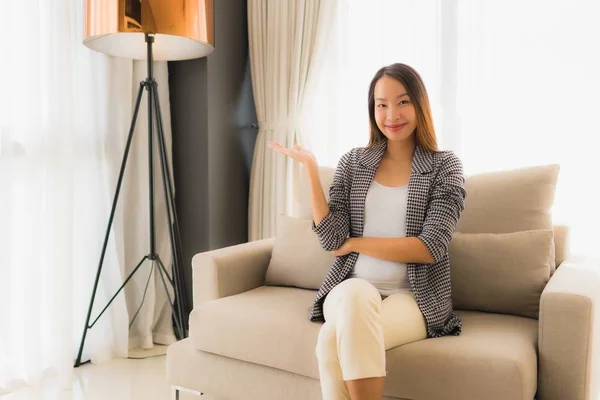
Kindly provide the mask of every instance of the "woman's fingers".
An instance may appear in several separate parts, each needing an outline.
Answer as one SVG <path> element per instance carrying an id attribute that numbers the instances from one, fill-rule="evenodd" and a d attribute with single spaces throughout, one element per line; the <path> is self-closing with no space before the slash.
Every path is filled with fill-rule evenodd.
<path id="1" fill-rule="evenodd" d="M 286 147 L 277 142 L 273 141 L 270 141 L 267 143 L 269 147 L 274 148 L 287 149 Z M 296 145 L 292 147 L 292 149 L 296 150 L 300 150 L 303 148 L 299 145 Z"/>
<path id="2" fill-rule="evenodd" d="M 277 151 L 285 155 L 291 156 L 294 151 L 297 150 L 295 147 L 293 149 L 289 149 L 280 144 L 276 142 L 268 142 L 268 146 L 276 151 Z"/>
<path id="3" fill-rule="evenodd" d="M 278 143 L 273 141 L 269 141 L 268 143 L 268 147 L 275 149 L 279 149 L 283 147 L 283 146 Z"/>
<path id="4" fill-rule="evenodd" d="M 274 150 L 285 155 L 289 155 L 290 151 L 290 150 L 280 144 L 276 142 L 268 142 L 268 146 Z"/>
<path id="5" fill-rule="evenodd" d="M 291 158 L 299 162 L 304 163 L 308 160 L 310 161 L 311 153 L 302 148 L 300 145 L 296 145 L 291 148 L 288 148 L 278 143 L 273 141 L 269 141 L 267 146 L 274 150 Z"/>

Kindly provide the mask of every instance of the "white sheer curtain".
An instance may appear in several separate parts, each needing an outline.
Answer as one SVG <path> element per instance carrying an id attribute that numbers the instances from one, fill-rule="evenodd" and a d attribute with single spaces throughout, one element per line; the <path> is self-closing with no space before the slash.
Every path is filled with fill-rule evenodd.
<path id="1" fill-rule="evenodd" d="M 324 71 L 310 102 L 305 131 L 314 144 L 312 148 L 321 164 L 334 166 L 341 155 L 352 147 L 366 145 L 368 138 L 367 90 L 371 78 L 380 66 L 396 62 L 412 65 L 422 76 L 429 93 L 436 127 L 442 148 L 454 150 L 462 157 L 466 174 L 552 163 L 562 164 L 554 211 L 555 222 L 568 224 L 572 229 L 572 251 L 581 254 L 598 254 L 596 242 L 600 216 L 596 211 L 600 191 L 596 183 L 600 170 L 596 161 L 600 128 L 597 117 L 600 107 L 600 53 L 595 50 L 600 43 L 600 2 L 589 0 L 565 1 L 561 0 L 503 1 L 385 0 L 361 1 L 339 0 L 333 35 L 328 43 Z"/>
<path id="2" fill-rule="evenodd" d="M 39 1 L 27 0 L 0 4 L 0 124 L 0 395 L 24 385 L 36 384 L 47 375 L 57 375 L 64 386 L 70 387 L 73 363 L 80 340 L 132 111 L 133 95 L 145 73 L 142 63 L 107 57 L 83 47 L 83 0 Z M 123 204 L 118 210 L 101 277 L 93 317 L 97 315 L 135 264 L 147 250 L 147 186 L 145 154 L 147 140 L 144 136 L 146 108 L 142 105 L 139 126 L 121 200 Z M 152 341 L 170 343 L 173 339 L 169 311 L 165 304 L 163 291 L 151 285 L 144 308 L 131 331 L 132 341 L 128 341 L 128 318 L 138 307 L 147 273 L 138 275 L 127 292 L 127 302 L 122 294 L 88 334 L 83 359 L 97 363 L 115 356 L 126 357 L 128 346 L 152 346 Z M 157 63 L 156 72 L 161 90 L 163 114 L 169 139 L 170 129 L 166 64 Z M 165 249 L 166 225 L 158 220 L 158 249 Z M 170 256 L 162 258 L 168 266 Z M 159 207 L 165 204 L 158 195 Z"/>
<path id="3" fill-rule="evenodd" d="M 249 203 L 249 237 L 250 241 L 274 236 L 277 214 L 292 215 L 296 213 L 295 202 L 299 181 L 299 167 L 297 163 L 267 148 L 267 141 L 276 141 L 289 148 L 297 144 L 305 145 L 301 124 L 306 103 L 306 94 L 310 89 L 320 62 L 322 43 L 327 34 L 335 3 L 327 0 L 250 0 L 248 4 L 249 44 L 254 97 L 259 124 L 259 132 L 256 140 L 251 177 Z"/>

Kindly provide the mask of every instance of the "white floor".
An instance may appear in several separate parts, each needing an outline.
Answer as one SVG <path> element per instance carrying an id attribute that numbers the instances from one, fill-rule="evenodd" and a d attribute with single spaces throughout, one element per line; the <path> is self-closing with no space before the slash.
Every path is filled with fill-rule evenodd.
<path id="1" fill-rule="evenodd" d="M 140 400 L 172 400 L 171 388 L 166 384 L 166 355 L 143 359 L 116 359 L 100 365 L 87 364 L 75 369 L 72 390 L 61 390 L 55 382 L 48 382 L 45 386 L 36 388 L 23 388 L 8 395 L 2 396 L 2 400 Z M 205 396 L 199 396 L 188 393 L 181 393 L 179 400 L 205 400 Z"/>

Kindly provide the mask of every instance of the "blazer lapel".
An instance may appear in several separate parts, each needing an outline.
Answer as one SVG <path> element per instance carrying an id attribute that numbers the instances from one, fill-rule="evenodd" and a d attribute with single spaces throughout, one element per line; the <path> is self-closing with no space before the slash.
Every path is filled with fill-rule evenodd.
<path id="1" fill-rule="evenodd" d="M 387 141 L 384 140 L 362 149 L 359 161 L 359 167 L 353 180 L 353 189 L 350 195 L 350 204 L 355 208 L 351 211 L 353 231 L 357 237 L 362 237 L 364 229 L 364 212 L 366 197 L 373 179 L 387 146 Z"/>
<path id="2" fill-rule="evenodd" d="M 421 232 L 427 206 L 431 184 L 433 165 L 433 153 L 417 145 L 413 157 L 411 173 L 409 181 L 406 220 L 406 231 L 407 237 L 411 237 L 418 236 Z"/>

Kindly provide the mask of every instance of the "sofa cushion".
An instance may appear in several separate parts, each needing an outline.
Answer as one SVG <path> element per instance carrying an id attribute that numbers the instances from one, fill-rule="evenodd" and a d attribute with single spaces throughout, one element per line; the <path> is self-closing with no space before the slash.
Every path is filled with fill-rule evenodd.
<path id="1" fill-rule="evenodd" d="M 394 378 L 386 380 L 384 393 L 412 399 L 457 400 L 461 399 L 512 400 L 530 400 L 534 398 L 537 386 L 537 337 L 538 321 L 524 317 L 468 311 L 457 311 L 463 321 L 462 335 L 456 337 L 448 336 L 416 342 L 388 350 L 387 355 L 387 375 Z"/>
<path id="2" fill-rule="evenodd" d="M 312 229 L 312 219 L 301 219 L 280 215 L 278 219 L 277 231 L 273 247 L 272 256 L 266 274 L 266 285 L 283 286 L 288 286 L 309 289 L 318 290 L 323 282 L 335 259 L 332 253 L 324 250 L 321 246 L 317 236 Z"/>
<path id="3" fill-rule="evenodd" d="M 468 398 L 503 399 L 532 399 L 535 392 L 537 377 L 537 360 L 536 355 L 537 321 L 523 317 L 467 311 L 458 311 L 464 322 L 462 335 L 425 340 L 387 350 L 387 375 L 384 394 L 400 398 L 440 400 Z M 196 349 L 241 360 L 272 367 L 318 379 L 318 369 L 315 351 L 318 334 L 321 324 L 308 321 L 307 310 L 314 298 L 315 291 L 292 288 L 265 286 L 248 292 L 204 303 L 196 307 L 190 317 L 190 337 Z"/>
<path id="4" fill-rule="evenodd" d="M 555 192 L 559 171 L 559 164 L 531 167 L 472 175 L 465 178 L 465 188 L 467 192 L 465 207 L 457 226 L 456 231 L 466 233 L 504 233 L 540 229 L 552 229 L 551 208 L 554 202 Z"/>
<path id="5" fill-rule="evenodd" d="M 271 286 L 263 286 L 247 292 L 203 303 L 195 307 L 190 316 L 190 337 L 197 349 L 221 355 L 272 367 L 318 379 L 318 370 L 315 352 L 318 334 L 321 324 L 311 322 L 308 318 L 308 310 L 315 298 L 316 291 L 303 289 Z"/>
<path id="6" fill-rule="evenodd" d="M 552 230 L 534 230 L 529 231 L 501 234 L 471 234 L 455 233 L 449 247 L 449 254 L 451 269 L 452 303 L 456 309 L 484 311 L 518 315 L 538 319 L 540 297 L 554 266 L 554 242 Z"/>

